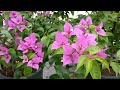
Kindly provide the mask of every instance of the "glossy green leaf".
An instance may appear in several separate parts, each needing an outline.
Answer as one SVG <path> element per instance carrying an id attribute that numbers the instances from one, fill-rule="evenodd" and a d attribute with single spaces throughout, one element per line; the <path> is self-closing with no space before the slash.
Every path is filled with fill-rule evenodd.
<path id="1" fill-rule="evenodd" d="M 28 59 L 32 59 L 34 57 L 35 53 L 30 53 L 27 55 Z"/>
<path id="2" fill-rule="evenodd" d="M 116 55 L 117 59 L 120 59 L 120 50 L 118 50 Z"/>
<path id="3" fill-rule="evenodd" d="M 9 51 L 10 55 L 13 55 L 11 56 L 16 57 L 16 52 L 14 48 L 9 48 Z"/>
<path id="4" fill-rule="evenodd" d="M 60 49 L 56 49 L 53 53 L 53 55 L 59 54 L 63 54 L 64 51 L 63 48 L 58 48 Z"/>
<path id="5" fill-rule="evenodd" d="M 109 64 L 104 58 L 97 56 L 93 58 L 95 59 L 102 63 L 103 65 L 104 63 L 104 67 L 106 67 L 110 72 L 109 68 Z"/>
<path id="6" fill-rule="evenodd" d="M 90 59 L 86 56 L 85 55 L 81 55 L 78 60 L 78 62 L 77 67 L 75 71 L 76 71 L 84 64 L 86 64 L 84 63 Z"/>
<path id="7" fill-rule="evenodd" d="M 12 39 L 13 39 L 12 35 L 10 34 L 8 30 L 1 30 L 1 34 L 4 34 L 7 38 Z"/>
<path id="8" fill-rule="evenodd" d="M 16 68 L 18 68 L 24 64 L 23 62 L 18 62 L 16 66 Z"/>
<path id="9" fill-rule="evenodd" d="M 90 71 L 90 73 L 93 79 L 101 79 L 101 72 L 100 67 L 97 62 L 93 61 L 93 63 L 92 67 Z"/>
<path id="10" fill-rule="evenodd" d="M 94 46 L 92 45 L 88 47 L 86 51 L 88 51 L 90 55 L 92 55 L 97 53 L 101 50 L 100 49 L 98 46 Z"/>
<path id="11" fill-rule="evenodd" d="M 118 74 L 120 74 L 120 65 L 119 64 L 115 62 L 111 62 L 110 65 L 115 72 L 117 77 Z"/>
<path id="12" fill-rule="evenodd" d="M 52 75 L 48 78 L 53 79 L 62 79 L 59 75 L 55 74 Z"/>
<path id="13" fill-rule="evenodd" d="M 24 70 L 23 72 L 25 76 L 29 76 L 32 72 L 32 68 L 27 66 L 26 67 L 25 65 Z"/>
<path id="14" fill-rule="evenodd" d="M 85 77 L 86 79 L 86 77 L 90 71 L 92 67 L 93 63 L 92 59 L 91 61 L 90 59 L 85 65 L 86 70 Z"/>
<path id="15" fill-rule="evenodd" d="M 43 36 L 41 39 L 42 44 L 43 42 L 43 46 L 48 46 L 50 42 L 50 38 L 46 36 Z"/>

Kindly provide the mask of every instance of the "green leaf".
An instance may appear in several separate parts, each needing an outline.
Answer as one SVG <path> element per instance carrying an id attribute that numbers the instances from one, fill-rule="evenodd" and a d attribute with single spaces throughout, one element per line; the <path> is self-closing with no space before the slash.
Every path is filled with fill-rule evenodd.
<path id="1" fill-rule="evenodd" d="M 21 71 L 16 70 L 14 73 L 14 77 L 15 79 L 19 79 L 22 73 Z"/>
<path id="2" fill-rule="evenodd" d="M 110 72 L 109 67 L 109 63 L 103 58 L 98 56 L 93 58 L 95 59 L 102 63 L 103 65 L 104 63 L 104 67 L 106 67 Z"/>
<path id="3" fill-rule="evenodd" d="M 83 55 L 81 55 L 78 60 L 78 62 L 77 67 L 75 71 L 77 71 L 85 62 L 89 60 L 89 58 L 87 56 Z"/>
<path id="4" fill-rule="evenodd" d="M 53 79 L 62 79 L 59 75 L 55 74 L 52 75 L 48 78 Z"/>
<path id="5" fill-rule="evenodd" d="M 40 27 L 36 30 L 43 32 L 44 32 L 44 28 L 42 27 Z"/>
<path id="6" fill-rule="evenodd" d="M 98 37 L 97 31 L 96 31 L 93 29 L 89 30 L 94 34 L 96 34 Z"/>
<path id="7" fill-rule="evenodd" d="M 11 67 L 11 64 L 9 63 L 7 63 L 3 60 L 1 60 L 2 64 L 3 65 L 8 68 L 9 67 Z"/>
<path id="8" fill-rule="evenodd" d="M 0 65 L 0 70 L 2 70 L 1 63 Z"/>
<path id="9" fill-rule="evenodd" d="M 67 79 L 71 78 L 69 76 L 69 71 L 61 65 L 57 65 L 56 64 L 55 69 L 57 73 L 61 78 Z"/>
<path id="10" fill-rule="evenodd" d="M 55 37 L 56 33 L 57 32 L 54 32 L 52 33 L 48 36 L 52 39 Z"/>
<path id="11" fill-rule="evenodd" d="M 5 20 L 8 20 L 9 18 L 9 12 L 5 12 L 5 16 L 4 14 L 5 18 Z"/>
<path id="12" fill-rule="evenodd" d="M 35 33 L 36 37 L 40 38 L 40 35 L 37 33 Z"/>
<path id="13" fill-rule="evenodd" d="M 120 74 L 120 65 L 119 64 L 115 62 L 111 62 L 110 65 L 115 72 L 117 77 L 118 74 Z"/>
<path id="14" fill-rule="evenodd" d="M 101 49 L 97 46 L 94 46 L 92 45 L 88 47 L 86 51 L 88 51 L 90 54 L 91 55 L 98 53 L 100 50 Z"/>
<path id="15" fill-rule="evenodd" d="M 27 55 L 28 59 L 32 59 L 34 57 L 35 53 L 30 53 Z"/>
<path id="16" fill-rule="evenodd" d="M 93 61 L 93 63 L 92 67 L 90 71 L 90 73 L 93 79 L 101 79 L 101 72 L 100 67 L 97 62 Z"/>
<path id="17" fill-rule="evenodd" d="M 50 44 L 48 48 L 48 52 L 47 50 L 48 55 L 52 53 L 54 51 L 52 50 L 51 49 L 52 44 Z"/>
<path id="18" fill-rule="evenodd" d="M 23 62 L 18 62 L 16 66 L 16 68 L 18 68 L 24 64 Z"/>
<path id="19" fill-rule="evenodd" d="M 32 68 L 27 66 L 26 67 L 25 65 L 24 70 L 23 72 L 25 76 L 29 76 L 32 72 Z"/>
<path id="20" fill-rule="evenodd" d="M 43 36 L 41 39 L 42 44 L 43 42 L 43 46 L 48 46 L 50 42 L 50 38 L 46 36 Z"/>
<path id="21" fill-rule="evenodd" d="M 16 52 L 14 48 L 9 48 L 9 52 L 11 56 L 16 57 Z"/>
<path id="22" fill-rule="evenodd" d="M 57 54 L 63 54 L 64 52 L 63 48 L 62 47 L 60 48 L 55 50 L 53 54 L 53 56 Z"/>
<path id="23" fill-rule="evenodd" d="M 93 29 L 95 28 L 95 25 L 89 25 L 91 26 L 88 28 Z"/>
<path id="24" fill-rule="evenodd" d="M 120 50 L 118 50 L 116 55 L 117 59 L 120 59 Z"/>
<path id="25" fill-rule="evenodd" d="M 85 64 L 86 70 L 85 79 L 86 77 L 90 71 L 92 67 L 93 63 L 93 62 L 94 61 L 90 60 Z"/>
<path id="26" fill-rule="evenodd" d="M 23 59 L 23 56 L 17 56 L 21 59 Z"/>
<path id="27" fill-rule="evenodd" d="M 77 41 L 77 37 L 76 36 L 73 38 L 73 42 L 76 42 Z"/>
<path id="28" fill-rule="evenodd" d="M 9 39 L 13 39 L 13 38 L 9 32 L 8 30 L 1 30 L 1 34 L 7 35 L 5 36 L 9 38 Z"/>
<path id="29" fill-rule="evenodd" d="M 106 36 L 112 36 L 113 37 L 114 36 L 113 33 L 109 32 L 106 32 Z"/>
<path id="30" fill-rule="evenodd" d="M 0 17 L 0 26 L 3 26 L 3 19 L 1 14 Z"/>

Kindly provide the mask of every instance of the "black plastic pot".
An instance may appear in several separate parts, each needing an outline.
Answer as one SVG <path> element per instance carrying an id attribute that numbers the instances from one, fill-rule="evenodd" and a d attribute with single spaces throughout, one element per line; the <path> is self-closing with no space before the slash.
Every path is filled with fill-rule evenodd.
<path id="1" fill-rule="evenodd" d="M 21 79 L 35 79 L 39 77 L 43 77 L 43 69 L 38 69 L 36 73 L 34 73 L 27 77 L 22 78 L 24 77 L 19 78 Z M 11 77 L 7 77 L 3 75 L 0 73 L 0 79 L 15 79 Z"/>
<path id="2" fill-rule="evenodd" d="M 120 75 L 116 76 L 107 76 L 103 75 L 102 74 L 101 79 L 120 79 Z M 85 78 L 88 79 L 92 79 L 91 75 L 90 74 Z"/>

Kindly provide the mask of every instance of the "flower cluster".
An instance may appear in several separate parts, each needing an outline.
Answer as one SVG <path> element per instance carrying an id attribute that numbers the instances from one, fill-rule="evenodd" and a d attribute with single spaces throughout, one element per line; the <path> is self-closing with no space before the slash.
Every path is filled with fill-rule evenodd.
<path id="1" fill-rule="evenodd" d="M 36 11 L 37 15 L 50 16 L 51 14 L 50 15 L 51 11 L 37 11 L 37 13 Z"/>
<path id="2" fill-rule="evenodd" d="M 20 44 L 17 49 L 18 50 L 24 51 L 23 52 L 23 60 L 24 58 L 23 63 L 28 62 L 27 66 L 29 66 L 35 69 L 38 69 L 39 67 L 39 63 L 43 61 L 44 53 L 43 51 L 42 53 L 42 44 L 40 42 L 36 42 L 37 40 L 37 39 L 34 33 L 32 33 L 32 35 L 31 33 L 29 37 L 25 37 L 23 42 L 23 40 L 20 40 Z M 27 53 L 31 53 L 29 52 L 34 53 L 34 55 L 30 61 L 27 55 L 29 54 Z"/>
<path id="3" fill-rule="evenodd" d="M 19 12 L 14 11 L 10 11 L 10 19 L 5 21 L 5 23 L 9 28 L 7 29 L 11 30 L 17 28 L 20 32 L 24 32 L 23 31 L 25 28 L 26 23 L 27 25 L 27 20 L 24 18 L 22 16 Z"/>
<path id="4" fill-rule="evenodd" d="M 2 46 L 1 44 L 0 46 L 0 56 L 3 61 L 4 59 L 6 63 L 10 63 L 9 62 L 11 58 L 11 57 L 8 52 L 8 49 L 7 48 Z"/>
<path id="5" fill-rule="evenodd" d="M 51 49 L 57 49 L 61 47 L 62 47 L 64 51 L 63 58 L 63 66 L 67 65 L 68 64 L 73 64 L 71 63 L 77 64 L 78 62 L 78 58 L 82 55 L 83 55 L 85 50 L 90 46 L 92 45 L 96 46 L 98 44 L 96 40 L 97 36 L 96 34 L 93 34 L 89 32 L 89 28 L 92 24 L 92 20 L 90 16 L 85 20 L 83 19 L 82 18 L 79 24 L 74 27 L 68 22 L 67 21 L 64 25 L 64 31 L 60 33 L 61 32 L 57 32 L 56 35 L 55 40 L 52 45 Z M 102 29 L 103 23 L 99 24 L 101 25 L 95 26 L 94 30 L 97 31 L 98 35 L 106 36 L 106 34 L 104 30 Z M 104 58 L 106 58 L 108 56 L 104 51 L 106 50 L 100 49 L 102 50 L 98 53 L 96 53 L 96 55 L 100 56 Z M 77 41 L 74 43 L 69 42 L 69 40 L 71 36 L 75 36 L 77 37 Z"/>

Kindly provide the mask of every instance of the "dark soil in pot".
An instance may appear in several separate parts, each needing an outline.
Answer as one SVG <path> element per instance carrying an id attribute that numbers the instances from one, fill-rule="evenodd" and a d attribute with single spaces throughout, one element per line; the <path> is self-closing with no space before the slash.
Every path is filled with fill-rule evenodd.
<path id="1" fill-rule="evenodd" d="M 102 70 L 101 75 L 102 73 L 101 79 L 120 79 L 120 75 L 116 76 L 116 75 L 112 68 L 110 68 L 110 72 L 109 73 L 108 69 L 106 69 Z M 92 79 L 91 75 L 89 74 L 86 79 Z"/>
<path id="2" fill-rule="evenodd" d="M 116 76 L 116 75 L 112 68 L 110 68 L 110 72 L 109 73 L 108 69 L 106 69 L 102 70 L 102 77 L 100 78 L 105 79 L 120 79 L 120 75 Z"/>
<path id="3" fill-rule="evenodd" d="M 14 79 L 13 76 L 14 76 L 14 72 L 12 68 L 12 67 L 7 68 L 2 66 L 1 65 L 2 69 L 1 71 L 0 69 L 0 79 Z M 36 73 L 34 73 L 25 78 L 20 78 L 23 79 L 36 79 L 41 77 L 42 79 L 43 75 L 43 68 L 42 70 L 41 68 L 37 70 Z"/>

